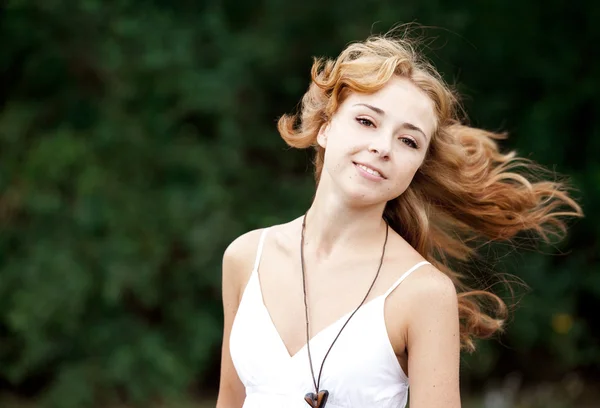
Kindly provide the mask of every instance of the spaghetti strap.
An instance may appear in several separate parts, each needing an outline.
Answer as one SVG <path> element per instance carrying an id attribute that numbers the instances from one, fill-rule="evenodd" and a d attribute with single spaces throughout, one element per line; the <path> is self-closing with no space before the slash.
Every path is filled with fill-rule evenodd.
<path id="1" fill-rule="evenodd" d="M 264 244 L 265 238 L 269 229 L 270 228 L 266 228 L 262 231 L 261 236 L 259 242 L 255 261 L 253 271 L 257 271 L 259 266 L 263 248 Z"/>
<path id="2" fill-rule="evenodd" d="M 427 264 L 431 264 L 427 261 L 423 261 L 418 263 L 412 267 L 407 271 L 389 288 L 384 295 L 384 298 L 387 298 L 392 291 L 407 277 L 414 271 L 420 267 Z"/>

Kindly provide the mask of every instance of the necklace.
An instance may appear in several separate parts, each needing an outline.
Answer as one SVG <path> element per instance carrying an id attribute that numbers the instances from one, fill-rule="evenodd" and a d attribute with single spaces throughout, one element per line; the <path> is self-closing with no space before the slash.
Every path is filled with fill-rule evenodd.
<path id="1" fill-rule="evenodd" d="M 379 275 L 383 261 L 388 238 L 389 226 L 386 221 L 386 232 L 380 262 L 375 276 L 365 296 L 361 302 L 348 318 L 340 330 L 327 351 L 320 366 L 319 374 L 317 380 L 315 377 L 310 348 L 310 334 L 308 312 L 306 284 L 304 258 L 304 239 L 306 224 L 306 218 L 307 214 L 305 213 L 302 224 L 301 243 L 301 247 L 300 251 L 301 257 L 301 266 L 303 282 L 304 303 L 305 307 L 306 335 L 306 344 L 313 383 L 315 388 L 315 392 L 310 392 L 305 395 L 304 399 L 312 408 L 324 408 L 326 404 L 329 394 L 328 390 L 320 390 L 319 388 L 323 367 L 326 359 L 333 346 L 350 320 L 365 302 L 369 295 Z"/>

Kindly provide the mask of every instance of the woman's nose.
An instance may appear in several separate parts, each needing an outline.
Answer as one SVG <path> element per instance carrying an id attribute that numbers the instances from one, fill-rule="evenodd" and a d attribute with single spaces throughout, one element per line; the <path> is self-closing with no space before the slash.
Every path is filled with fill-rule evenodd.
<path id="1" fill-rule="evenodd" d="M 391 151 L 391 142 L 392 136 L 388 135 L 381 134 L 374 138 L 371 142 L 369 149 L 370 152 L 378 155 L 383 158 L 389 158 Z"/>

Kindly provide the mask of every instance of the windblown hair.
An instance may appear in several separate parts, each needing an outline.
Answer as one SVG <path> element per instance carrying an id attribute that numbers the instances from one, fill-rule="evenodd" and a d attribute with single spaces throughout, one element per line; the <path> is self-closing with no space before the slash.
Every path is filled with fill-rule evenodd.
<path id="1" fill-rule="evenodd" d="M 365 41 L 349 45 L 335 60 L 315 59 L 311 71 L 312 81 L 302 100 L 301 109 L 295 114 L 282 116 L 278 123 L 279 132 L 288 145 L 297 148 L 316 148 L 315 173 L 318 185 L 323 166 L 325 150 L 316 143 L 318 130 L 331 119 L 350 92 L 373 93 L 379 90 L 394 76 L 406 78 L 427 94 L 434 103 L 437 124 L 424 161 L 407 190 L 397 198 L 387 203 L 384 215 L 390 226 L 406 240 L 423 256 L 453 280 L 458 293 L 461 341 L 462 348 L 471 352 L 475 349 L 474 338 L 486 338 L 502 330 L 508 315 L 506 303 L 497 295 L 485 288 L 477 290 L 467 285 L 465 275 L 452 270 L 453 265 L 468 262 L 476 256 L 478 242 L 512 241 L 522 232 L 534 232 L 546 241 L 566 232 L 565 217 L 582 216 L 582 210 L 570 196 L 568 185 L 558 181 L 546 181 L 540 176 L 548 173 L 545 169 L 529 160 L 517 157 L 515 152 L 501 153 L 497 141 L 506 136 L 461 124 L 462 112 L 457 95 L 434 68 L 417 51 L 411 40 L 384 35 L 370 37 Z"/>

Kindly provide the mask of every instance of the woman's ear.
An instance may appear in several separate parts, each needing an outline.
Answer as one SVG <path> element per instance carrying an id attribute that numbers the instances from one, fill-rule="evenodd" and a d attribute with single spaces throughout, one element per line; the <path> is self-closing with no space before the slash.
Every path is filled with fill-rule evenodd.
<path id="1" fill-rule="evenodd" d="M 330 122 L 325 122 L 320 128 L 317 137 L 317 144 L 323 148 L 326 148 L 327 140 L 327 133 L 329 129 L 330 125 Z"/>

